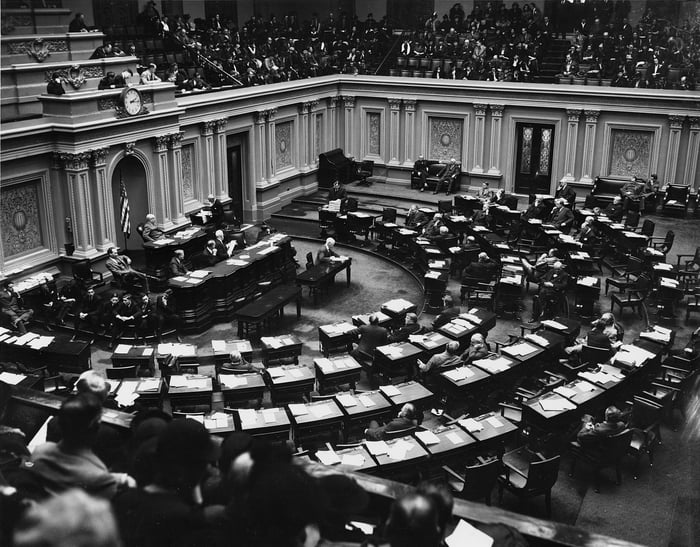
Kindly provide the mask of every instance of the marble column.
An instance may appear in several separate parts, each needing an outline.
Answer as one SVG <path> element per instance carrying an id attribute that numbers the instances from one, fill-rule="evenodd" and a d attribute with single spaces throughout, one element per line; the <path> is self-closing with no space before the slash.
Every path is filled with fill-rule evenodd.
<path id="1" fill-rule="evenodd" d="M 215 119 L 214 150 L 215 170 L 214 189 L 214 195 L 220 199 L 225 199 L 228 195 L 227 166 L 227 150 L 226 131 L 228 118 Z"/>
<path id="2" fill-rule="evenodd" d="M 600 114 L 600 110 L 584 110 L 585 120 L 585 128 L 583 152 L 582 173 L 581 182 L 592 183 L 593 181 L 592 175 L 597 123 Z"/>
<path id="3" fill-rule="evenodd" d="M 308 161 L 310 168 L 314 168 L 318 167 L 318 155 L 324 151 L 316 148 L 316 143 L 319 142 L 319 148 L 324 133 L 322 127 L 319 135 L 317 133 L 319 128 L 317 126 L 318 122 L 317 120 L 319 115 L 321 115 L 321 120 L 325 121 L 318 109 L 319 105 L 319 100 L 315 100 L 309 102 L 310 106 L 309 110 L 310 114 L 309 119 L 309 136 Z"/>
<path id="4" fill-rule="evenodd" d="M 166 206 L 168 210 L 170 222 L 163 226 L 166 230 L 174 225 L 184 224 L 187 220 L 184 214 L 184 197 L 182 179 L 182 140 L 184 136 L 184 132 L 177 132 L 169 135 L 168 143 L 170 159 L 170 176 L 171 186 L 165 194 Z"/>
<path id="5" fill-rule="evenodd" d="M 330 97 L 328 100 L 328 117 L 327 126 L 329 134 L 327 140 L 329 144 L 327 148 L 320 151 L 322 153 L 334 149 L 338 147 L 338 122 L 337 118 L 338 114 L 337 110 L 338 102 L 338 97 Z"/>
<path id="6" fill-rule="evenodd" d="M 66 174 L 70 216 L 75 250 L 74 256 L 84 258 L 97 254 L 91 191 L 89 164 L 92 158 L 92 152 L 83 152 L 81 153 L 59 153 L 58 159 L 61 163 Z"/>
<path id="7" fill-rule="evenodd" d="M 686 155 L 686 160 L 683 185 L 684 184 L 696 189 L 700 188 L 697 177 L 698 158 L 700 157 L 700 117 L 689 117 L 688 120 L 690 124 L 690 132 L 688 140 L 688 147 Z"/>
<path id="8" fill-rule="evenodd" d="M 401 136 L 400 129 L 400 111 L 402 102 L 400 98 L 389 98 L 388 101 L 390 108 L 389 139 L 389 160 L 388 164 L 393 165 L 400 165 L 400 160 L 399 156 L 400 150 L 400 140 Z"/>
<path id="9" fill-rule="evenodd" d="M 311 138 L 312 130 L 310 126 L 310 122 L 311 118 L 310 114 L 311 106 L 311 102 L 304 102 L 299 105 L 300 121 L 300 135 L 299 158 L 300 171 L 305 173 L 309 171 L 309 165 L 311 154 Z"/>
<path id="10" fill-rule="evenodd" d="M 473 153 L 473 164 L 471 172 L 476 173 L 483 173 L 484 156 L 485 124 L 485 118 L 487 106 L 486 104 L 474 103 L 473 106 L 475 110 L 475 131 Z"/>
<path id="11" fill-rule="evenodd" d="M 266 179 L 271 182 L 276 180 L 276 151 L 275 118 L 277 108 L 266 110 L 267 130 L 266 148 L 269 152 L 266 164 L 267 172 Z"/>
<path id="12" fill-rule="evenodd" d="M 205 179 L 203 187 L 205 195 L 201 196 L 200 201 L 205 202 L 208 194 L 215 194 L 216 187 L 215 156 L 214 149 L 214 131 L 216 124 L 216 120 L 210 120 L 202 123 L 201 131 L 203 146 L 203 172 Z"/>
<path id="13" fill-rule="evenodd" d="M 567 128 L 564 173 L 562 180 L 570 182 L 575 180 L 574 174 L 576 161 L 577 147 L 577 141 L 579 125 L 579 121 L 582 109 L 567 109 Z"/>
<path id="14" fill-rule="evenodd" d="M 403 99 L 404 111 L 404 132 L 405 136 L 404 141 L 404 160 L 403 165 L 407 167 L 412 167 L 418 155 L 415 150 L 415 144 L 416 140 L 415 133 L 415 119 L 416 99 Z"/>
<path id="15" fill-rule="evenodd" d="M 489 107 L 491 111 L 491 120 L 490 151 L 489 167 L 488 174 L 501 175 L 501 171 L 499 167 L 501 146 L 502 124 L 503 111 L 506 106 L 502 104 L 490 104 Z"/>
<path id="16" fill-rule="evenodd" d="M 106 162 L 106 158 L 109 151 L 108 147 L 91 151 L 92 185 L 94 189 L 94 210 L 96 213 L 95 236 L 95 245 L 98 250 L 105 250 L 116 242 L 116 237 L 114 213 L 114 207 L 111 189 L 111 182 L 107 179 Z"/>
<path id="17" fill-rule="evenodd" d="M 344 130 L 343 149 L 346 156 L 351 157 L 357 156 L 355 145 L 354 117 L 355 97 L 353 96 L 342 96 L 344 111 Z"/>
<path id="18" fill-rule="evenodd" d="M 259 160 L 254 165 L 254 177 L 255 183 L 264 183 L 266 180 L 266 167 L 268 152 L 266 148 L 266 111 L 257 111 L 254 116 L 254 145 L 258 153 L 252 155 Z"/>
<path id="19" fill-rule="evenodd" d="M 668 147 L 666 157 L 666 172 L 664 177 L 659 178 L 667 183 L 674 184 L 676 183 L 677 170 L 679 158 L 679 150 L 681 134 L 685 117 L 684 115 L 669 115 L 668 117 L 670 130 L 669 134 Z"/>
<path id="20" fill-rule="evenodd" d="M 168 155 L 168 147 L 170 143 L 170 135 L 166 134 L 154 138 L 153 143 L 153 151 L 156 158 L 155 175 L 155 179 L 154 184 L 148 184 L 147 191 L 149 208 L 148 212 L 154 214 L 160 225 L 168 227 L 172 226 L 169 199 L 171 183 L 170 163 Z"/>

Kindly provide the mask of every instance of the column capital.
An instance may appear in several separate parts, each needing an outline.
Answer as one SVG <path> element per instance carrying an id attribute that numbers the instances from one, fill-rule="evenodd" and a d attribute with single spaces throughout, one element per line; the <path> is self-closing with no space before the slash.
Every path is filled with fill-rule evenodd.
<path id="1" fill-rule="evenodd" d="M 580 120 L 581 112 L 582 114 L 582 109 L 566 109 L 568 122 L 577 122 Z"/>
<path id="2" fill-rule="evenodd" d="M 91 154 L 92 166 L 96 167 L 105 165 L 107 153 L 109 152 L 109 147 L 91 150 Z"/>
<path id="3" fill-rule="evenodd" d="M 277 108 L 272 108 L 265 111 L 266 115 L 266 118 L 267 122 L 273 122 L 275 118 L 277 112 Z"/>
<path id="4" fill-rule="evenodd" d="M 598 120 L 600 114 L 600 110 L 584 110 L 585 117 L 586 119 L 586 123 L 589 123 L 596 124 Z"/>
<path id="5" fill-rule="evenodd" d="M 415 110 L 416 105 L 417 101 L 416 99 L 403 99 L 404 110 L 407 111 L 414 112 Z"/>
<path id="6" fill-rule="evenodd" d="M 88 152 L 74 153 L 59 152 L 57 160 L 64 169 L 74 171 L 84 170 L 88 168 L 88 165 L 92 155 L 88 150 Z"/>
<path id="7" fill-rule="evenodd" d="M 344 105 L 344 107 L 350 109 L 355 107 L 355 102 L 356 98 L 355 96 L 344 95 L 342 98 Z"/>
<path id="8" fill-rule="evenodd" d="M 129 156 L 135 154 L 135 149 L 136 143 L 135 141 L 133 142 L 129 142 L 125 143 L 125 156 Z"/>
<path id="9" fill-rule="evenodd" d="M 170 135 L 161 135 L 155 137 L 153 143 L 153 151 L 157 153 L 164 152 L 167 150 L 168 145 L 170 141 Z"/>
<path id="10" fill-rule="evenodd" d="M 337 97 L 329 97 L 327 100 L 329 109 L 334 109 L 338 107 L 339 98 Z"/>
<path id="11" fill-rule="evenodd" d="M 489 107 L 491 111 L 492 116 L 495 117 L 502 117 L 505 106 L 504 104 L 489 104 Z"/>
<path id="12" fill-rule="evenodd" d="M 306 102 L 304 102 L 299 104 L 299 112 L 302 114 L 309 114 L 311 110 L 312 106 L 310 101 Z"/>
<path id="13" fill-rule="evenodd" d="M 685 119 L 685 115 L 668 114 L 669 125 L 671 129 L 682 129 L 683 124 Z"/>
<path id="14" fill-rule="evenodd" d="M 396 111 L 400 110 L 402 101 L 400 98 L 387 98 L 391 110 Z"/>
<path id="15" fill-rule="evenodd" d="M 267 117 L 267 111 L 256 111 L 254 114 L 254 122 L 259 125 L 263 125 L 266 121 Z"/>
<path id="16" fill-rule="evenodd" d="M 209 121 L 204 121 L 202 124 L 202 134 L 207 136 L 213 134 L 216 124 L 216 120 L 207 120 Z"/>
<path id="17" fill-rule="evenodd" d="M 693 130 L 700 130 L 700 117 L 688 117 L 688 120 L 690 125 L 690 129 Z"/>
<path id="18" fill-rule="evenodd" d="M 182 140 L 184 137 L 184 131 L 181 131 L 168 135 L 168 144 L 170 149 L 180 148 Z"/>
<path id="19" fill-rule="evenodd" d="M 488 105 L 484 103 L 473 103 L 473 107 L 475 110 L 475 114 L 478 116 L 485 116 Z"/>
<path id="20" fill-rule="evenodd" d="M 215 120 L 215 129 L 216 133 L 222 133 L 226 130 L 228 122 L 228 118 L 222 118 Z"/>

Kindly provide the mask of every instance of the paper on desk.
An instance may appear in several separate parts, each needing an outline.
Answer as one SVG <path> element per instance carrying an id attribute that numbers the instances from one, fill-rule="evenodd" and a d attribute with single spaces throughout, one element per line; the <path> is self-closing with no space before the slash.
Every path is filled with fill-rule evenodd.
<path id="1" fill-rule="evenodd" d="M 239 416 L 241 421 L 242 425 L 252 425 L 256 423 L 257 419 L 256 411 L 252 409 L 238 409 Z M 265 412 L 263 411 L 263 417 Z"/>
<path id="2" fill-rule="evenodd" d="M 318 418 L 323 418 L 332 414 L 331 409 L 328 404 L 322 404 L 318 405 L 310 406 L 309 409 L 314 416 Z"/>
<path id="3" fill-rule="evenodd" d="M 195 414 L 187 414 L 185 419 L 190 419 L 200 423 L 204 425 L 205 421 L 204 417 L 203 415 Z"/>
<path id="4" fill-rule="evenodd" d="M 25 379 L 25 376 L 18 374 L 4 371 L 0 373 L 0 381 L 4 382 L 11 385 L 18 385 L 21 381 Z"/>
<path id="5" fill-rule="evenodd" d="M 415 436 L 425 444 L 430 445 L 439 444 L 440 440 L 433 432 L 429 431 L 416 431 Z"/>
<path id="6" fill-rule="evenodd" d="M 282 347 L 282 343 L 281 342 L 278 338 L 274 337 L 261 337 L 261 341 L 262 343 L 270 346 L 271 348 L 276 349 Z"/>
<path id="7" fill-rule="evenodd" d="M 499 418 L 495 416 L 488 417 L 485 421 L 491 425 L 492 427 L 497 428 L 503 427 L 505 425 Z"/>
<path id="8" fill-rule="evenodd" d="M 304 375 L 303 374 L 301 370 L 297 368 L 293 368 L 289 370 L 290 376 L 294 378 L 303 378 Z"/>
<path id="9" fill-rule="evenodd" d="M 597 284 L 597 278 L 590 276 L 587 276 L 580 278 L 578 282 L 584 286 L 593 287 Z"/>
<path id="10" fill-rule="evenodd" d="M 466 367 L 460 367 L 448 371 L 443 374 L 454 381 L 460 381 L 468 378 L 474 375 L 473 371 Z"/>
<path id="11" fill-rule="evenodd" d="M 210 272 L 206 270 L 196 270 L 189 273 L 189 276 L 192 277 L 199 279 L 202 279 L 207 276 Z"/>
<path id="12" fill-rule="evenodd" d="M 225 415 L 222 417 L 210 417 L 204 419 L 204 425 L 206 429 L 215 429 L 226 428 L 228 425 L 228 421 Z"/>
<path id="13" fill-rule="evenodd" d="M 475 324 L 479 324 L 481 319 L 472 313 L 470 312 L 468 313 L 463 313 L 459 315 L 460 318 L 465 319 L 470 322 Z"/>
<path id="14" fill-rule="evenodd" d="M 552 390 L 556 393 L 564 397 L 571 397 L 576 395 L 576 390 L 565 386 L 560 386 Z"/>
<path id="15" fill-rule="evenodd" d="M 272 367 L 267 369 L 268 374 L 272 377 L 270 378 L 276 378 L 283 377 L 286 375 L 285 370 L 281 367 Z"/>
<path id="16" fill-rule="evenodd" d="M 451 441 L 452 445 L 457 445 L 461 444 L 465 441 L 464 440 L 457 432 L 453 431 L 446 434 L 446 438 Z"/>
<path id="17" fill-rule="evenodd" d="M 119 406 L 128 407 L 132 405 L 139 396 L 135 391 L 137 387 L 137 382 L 129 382 L 125 384 L 122 384 L 117 392 L 115 399 Z"/>
<path id="18" fill-rule="evenodd" d="M 440 272 L 434 271 L 428 271 L 425 275 L 424 277 L 431 279 L 438 279 L 440 276 Z"/>
<path id="19" fill-rule="evenodd" d="M 502 357 L 500 357 L 493 359 L 482 359 L 476 360 L 472 363 L 492 373 L 496 373 L 504 371 L 509 369 L 510 361 Z"/>
<path id="20" fill-rule="evenodd" d="M 445 542 L 448 547 L 462 547 L 466 546 L 473 547 L 491 547 L 494 542 L 493 538 L 482 532 L 463 520 L 460 520 L 451 535 L 445 538 Z"/>
<path id="21" fill-rule="evenodd" d="M 386 442 L 381 440 L 379 441 L 365 441 L 366 446 L 370 453 L 375 456 L 379 455 L 386 454 L 389 448 Z"/>
<path id="22" fill-rule="evenodd" d="M 113 354 L 123 354 L 128 353 L 132 346 L 125 344 L 119 344 L 114 350 Z"/>
<path id="23" fill-rule="evenodd" d="M 153 348 L 148 347 L 143 349 L 142 354 L 144 356 L 149 356 L 153 354 Z"/>
<path id="24" fill-rule="evenodd" d="M 307 408 L 304 404 L 300 404 L 290 403 L 288 406 L 290 411 L 292 412 L 293 416 L 300 416 L 308 414 L 308 412 Z"/>
<path id="25" fill-rule="evenodd" d="M 187 387 L 188 385 L 188 381 L 186 377 L 182 375 L 174 375 L 170 377 L 170 382 L 169 384 L 171 388 L 176 387 Z"/>
<path id="26" fill-rule="evenodd" d="M 275 423 L 276 421 L 276 416 L 275 409 L 264 409 L 262 412 L 263 418 L 265 423 Z"/>
<path id="27" fill-rule="evenodd" d="M 460 420 L 459 423 L 462 426 L 469 432 L 477 432 L 483 430 L 483 425 L 472 418 L 465 418 L 467 419 Z"/>
<path id="28" fill-rule="evenodd" d="M 161 380 L 160 378 L 151 378 L 147 379 L 144 379 L 139 382 L 137 391 L 155 391 L 159 389 Z"/>
<path id="29" fill-rule="evenodd" d="M 366 396 L 365 396 L 360 395 L 358 399 L 362 403 L 364 407 L 368 408 L 374 406 L 376 406 L 375 402 L 370 398 Z"/>
<path id="30" fill-rule="evenodd" d="M 658 270 L 669 271 L 673 270 L 673 265 L 665 263 L 658 263 L 653 266 L 653 269 Z"/>
<path id="31" fill-rule="evenodd" d="M 235 374 L 221 374 L 219 377 L 220 383 L 229 388 L 233 388 L 246 385 L 248 384 L 248 378 Z"/>
<path id="32" fill-rule="evenodd" d="M 359 467 L 365 464 L 365 457 L 361 454 L 348 454 L 342 456 L 341 460 L 341 464 L 355 467 Z"/>
<path id="33" fill-rule="evenodd" d="M 379 388 L 383 393 L 389 397 L 394 397 L 400 395 L 401 393 L 399 389 L 392 385 L 387 385 L 385 386 L 380 386 L 380 388 Z"/>
<path id="34" fill-rule="evenodd" d="M 341 463 L 341 460 L 334 450 L 319 450 L 316 452 L 316 456 L 322 464 L 327 465 L 333 465 Z"/>
<path id="35" fill-rule="evenodd" d="M 346 408 L 354 406 L 358 405 L 354 397 L 348 394 L 337 395 L 337 400 Z"/>
<path id="36" fill-rule="evenodd" d="M 576 408 L 576 405 L 575 405 L 566 399 L 562 397 L 558 397 L 554 398 L 550 397 L 551 398 L 545 398 L 540 400 L 539 403 L 543 410 L 548 411 L 555 411 L 572 410 Z"/>
<path id="37" fill-rule="evenodd" d="M 11 337 L 12 336 L 8 333 L 6 332 L 1 334 L 0 335 L 0 341 L 4 341 Z"/>
<path id="38" fill-rule="evenodd" d="M 596 387 L 590 383 L 586 381 L 580 381 L 576 383 L 576 388 L 581 392 L 588 392 L 595 391 Z"/>
<path id="39" fill-rule="evenodd" d="M 566 330 L 566 325 L 564 325 L 556 321 L 552 320 L 542 320 L 541 323 L 555 329 L 560 330 Z"/>
<path id="40" fill-rule="evenodd" d="M 403 299 L 393 299 L 383 304 L 382 307 L 387 309 L 391 311 L 398 312 L 405 310 L 405 309 L 413 307 L 413 305 L 410 301 Z"/>
<path id="41" fill-rule="evenodd" d="M 172 281 L 179 282 L 186 282 L 188 278 L 185 276 L 174 276 L 176 277 L 171 278 Z"/>
<path id="42" fill-rule="evenodd" d="M 525 336 L 526 339 L 536 344 L 543 346 L 548 346 L 549 343 L 548 343 L 547 339 L 539 335 L 535 334 L 529 334 Z"/>

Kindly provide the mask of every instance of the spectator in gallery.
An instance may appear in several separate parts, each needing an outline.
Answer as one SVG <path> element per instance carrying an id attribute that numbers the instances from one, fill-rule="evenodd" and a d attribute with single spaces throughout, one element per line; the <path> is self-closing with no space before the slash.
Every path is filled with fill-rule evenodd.
<path id="1" fill-rule="evenodd" d="M 47 94 L 55 95 L 59 96 L 65 94 L 65 90 L 62 84 L 62 80 L 58 72 L 53 72 L 47 86 L 46 90 Z"/>
<path id="2" fill-rule="evenodd" d="M 149 67 L 141 75 L 140 80 L 141 84 L 147 85 L 161 82 L 161 78 L 156 74 L 157 67 L 153 62 L 147 66 Z"/>
<path id="3" fill-rule="evenodd" d="M 70 22 L 68 32 L 74 33 L 81 32 L 88 32 L 89 29 L 85 21 L 85 17 L 83 13 L 77 12 L 73 20 Z"/>

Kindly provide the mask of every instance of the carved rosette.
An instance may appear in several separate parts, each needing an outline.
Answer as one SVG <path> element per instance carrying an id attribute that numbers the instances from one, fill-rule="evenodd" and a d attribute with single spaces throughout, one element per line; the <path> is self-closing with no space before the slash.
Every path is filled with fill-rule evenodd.
<path id="1" fill-rule="evenodd" d="M 106 162 L 106 158 L 109 151 L 109 147 L 91 150 L 91 160 L 94 167 L 104 166 Z"/>
<path id="2" fill-rule="evenodd" d="M 586 123 L 592 124 L 596 124 L 598 120 L 600 114 L 600 110 L 584 110 L 585 118 Z"/>
<path id="3" fill-rule="evenodd" d="M 355 106 L 355 99 L 357 99 L 353 96 L 342 96 L 343 103 L 345 108 L 350 109 L 354 108 Z"/>
<path id="4" fill-rule="evenodd" d="M 690 129 L 694 131 L 700 130 L 700 117 L 688 117 L 688 120 L 690 125 Z"/>
<path id="5" fill-rule="evenodd" d="M 487 104 L 478 103 L 474 103 L 473 106 L 474 107 L 476 116 L 486 116 Z"/>
<path id="6" fill-rule="evenodd" d="M 489 107 L 491 111 L 492 117 L 496 117 L 498 118 L 502 117 L 505 106 L 506 105 L 500 104 L 490 104 Z"/>
<path id="7" fill-rule="evenodd" d="M 202 135 L 209 136 L 207 135 L 212 135 L 216 126 L 216 120 L 210 120 L 202 123 Z"/>
<path id="8" fill-rule="evenodd" d="M 134 154 L 135 152 L 135 148 L 136 142 L 129 142 L 125 143 L 125 156 L 129 156 Z"/>
<path id="9" fill-rule="evenodd" d="M 581 109 L 567 109 L 566 112 L 567 112 L 567 116 L 568 122 L 579 122 L 582 111 Z"/>
<path id="10" fill-rule="evenodd" d="M 668 116 L 669 122 L 670 129 L 681 130 L 685 119 L 685 115 L 674 115 L 672 114 Z"/>
<path id="11" fill-rule="evenodd" d="M 184 137 L 184 131 L 181 131 L 168 135 L 168 143 L 170 148 L 173 149 L 180 148 L 182 141 Z"/>
<path id="12" fill-rule="evenodd" d="M 400 110 L 402 102 L 403 101 L 399 98 L 389 98 L 388 101 L 390 108 L 392 111 L 396 111 Z"/>
<path id="13" fill-rule="evenodd" d="M 166 152 L 169 143 L 171 135 L 162 135 L 154 138 L 153 145 L 153 151 L 157 153 Z"/>
<path id="14" fill-rule="evenodd" d="M 404 110 L 407 111 L 411 112 L 415 112 L 416 103 L 416 99 L 403 99 Z"/>
<path id="15" fill-rule="evenodd" d="M 215 129 L 216 133 L 221 133 L 225 132 L 228 122 L 228 118 L 222 118 L 215 120 L 216 124 L 216 125 Z"/>

